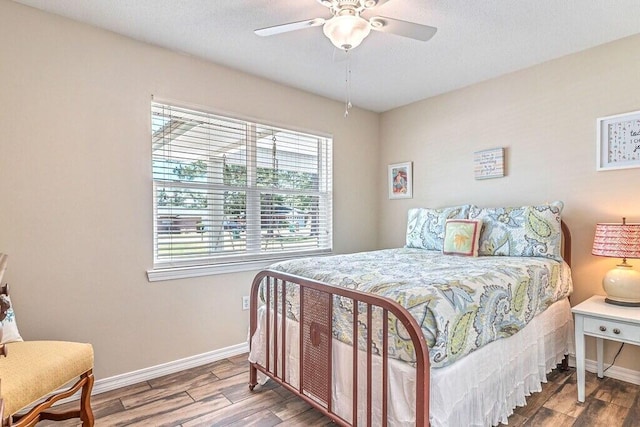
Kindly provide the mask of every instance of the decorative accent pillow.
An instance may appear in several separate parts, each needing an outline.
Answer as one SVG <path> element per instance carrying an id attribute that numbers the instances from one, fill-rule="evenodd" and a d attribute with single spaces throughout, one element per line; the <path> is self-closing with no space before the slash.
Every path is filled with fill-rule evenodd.
<path id="1" fill-rule="evenodd" d="M 444 254 L 471 256 L 475 257 L 478 256 L 478 252 L 479 238 L 482 224 L 483 223 L 479 220 L 450 219 L 446 221 L 445 228 L 443 251 Z"/>
<path id="2" fill-rule="evenodd" d="M 6 313 L 6 317 L 0 322 L 0 326 L 2 331 L 2 335 L 0 343 L 1 344 L 18 341 L 24 341 L 20 335 L 18 330 L 14 312 L 11 303 L 10 297 L 4 294 L 0 294 L 0 299 L 2 300 L 2 304 L 8 304 L 9 308 Z"/>
<path id="3" fill-rule="evenodd" d="M 561 260 L 561 214 L 563 207 L 563 202 L 557 201 L 546 205 L 496 208 L 480 208 L 476 206 L 470 206 L 469 219 L 482 219 L 483 227 L 480 235 L 479 250 L 479 255 L 527 256 L 534 257 L 543 257 Z"/>
<path id="4" fill-rule="evenodd" d="M 447 219 L 466 219 L 468 216 L 470 205 L 464 205 L 460 206 L 448 207 L 438 209 L 424 208 L 413 208 L 408 211 L 408 218 L 406 240 L 406 247 L 441 251 L 443 247 L 445 224 Z"/>

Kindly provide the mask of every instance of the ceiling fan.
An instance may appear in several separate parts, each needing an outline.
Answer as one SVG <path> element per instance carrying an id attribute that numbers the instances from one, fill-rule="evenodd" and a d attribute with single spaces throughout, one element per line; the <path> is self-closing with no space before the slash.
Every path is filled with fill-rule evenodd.
<path id="1" fill-rule="evenodd" d="M 389 0 L 315 0 L 322 5 L 330 9 L 333 16 L 326 19 L 321 17 L 312 19 L 273 26 L 255 30 L 256 34 L 260 36 L 268 36 L 312 27 L 323 26 L 323 32 L 337 48 L 347 51 L 356 47 L 368 36 L 371 30 L 390 33 L 423 41 L 427 41 L 435 35 L 437 28 L 416 23 L 379 16 L 372 17 L 367 20 L 361 16 L 362 13 L 387 2 Z"/>

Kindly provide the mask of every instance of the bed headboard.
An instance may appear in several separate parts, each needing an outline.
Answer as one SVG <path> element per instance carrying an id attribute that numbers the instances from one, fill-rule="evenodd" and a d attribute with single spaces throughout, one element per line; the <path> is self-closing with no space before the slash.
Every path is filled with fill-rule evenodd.
<path id="1" fill-rule="evenodd" d="M 571 234 L 569 229 L 565 222 L 561 220 L 562 242 L 562 246 L 561 248 L 562 252 L 562 256 L 565 262 L 571 267 Z"/>

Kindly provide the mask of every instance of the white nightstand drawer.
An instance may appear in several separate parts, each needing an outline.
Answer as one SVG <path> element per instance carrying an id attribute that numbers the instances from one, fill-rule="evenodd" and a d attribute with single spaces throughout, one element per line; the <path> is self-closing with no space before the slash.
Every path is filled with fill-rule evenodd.
<path id="1" fill-rule="evenodd" d="M 584 334 L 599 336 L 603 338 L 611 339 L 640 344 L 640 325 L 621 322 L 600 318 L 594 318 L 585 316 L 584 321 Z"/>

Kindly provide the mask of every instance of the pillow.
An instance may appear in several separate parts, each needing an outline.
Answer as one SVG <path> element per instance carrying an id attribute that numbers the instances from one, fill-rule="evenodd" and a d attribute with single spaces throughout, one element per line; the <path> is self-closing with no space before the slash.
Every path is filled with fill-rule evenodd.
<path id="1" fill-rule="evenodd" d="M 16 322 L 15 315 L 11 302 L 10 297 L 1 293 L 0 299 L 2 299 L 2 303 L 8 304 L 9 308 L 6 313 L 6 317 L 0 322 L 2 333 L 0 344 L 18 341 L 23 341 L 19 333 Z"/>
<path id="2" fill-rule="evenodd" d="M 495 208 L 480 208 L 476 206 L 471 206 L 468 218 L 482 220 L 483 225 L 479 243 L 479 255 L 518 256 L 543 257 L 561 260 L 561 214 L 563 207 L 563 203 L 558 201 L 547 205 Z"/>
<path id="3" fill-rule="evenodd" d="M 480 220 L 450 219 L 446 221 L 444 238 L 443 251 L 444 254 L 453 255 L 478 256 L 478 249 L 480 232 L 482 224 Z"/>
<path id="4" fill-rule="evenodd" d="M 417 248 L 442 251 L 443 245 L 445 223 L 447 219 L 466 219 L 471 205 L 464 205 L 437 209 L 425 208 L 413 208 L 408 211 L 408 217 L 406 239 L 406 248 Z"/>

